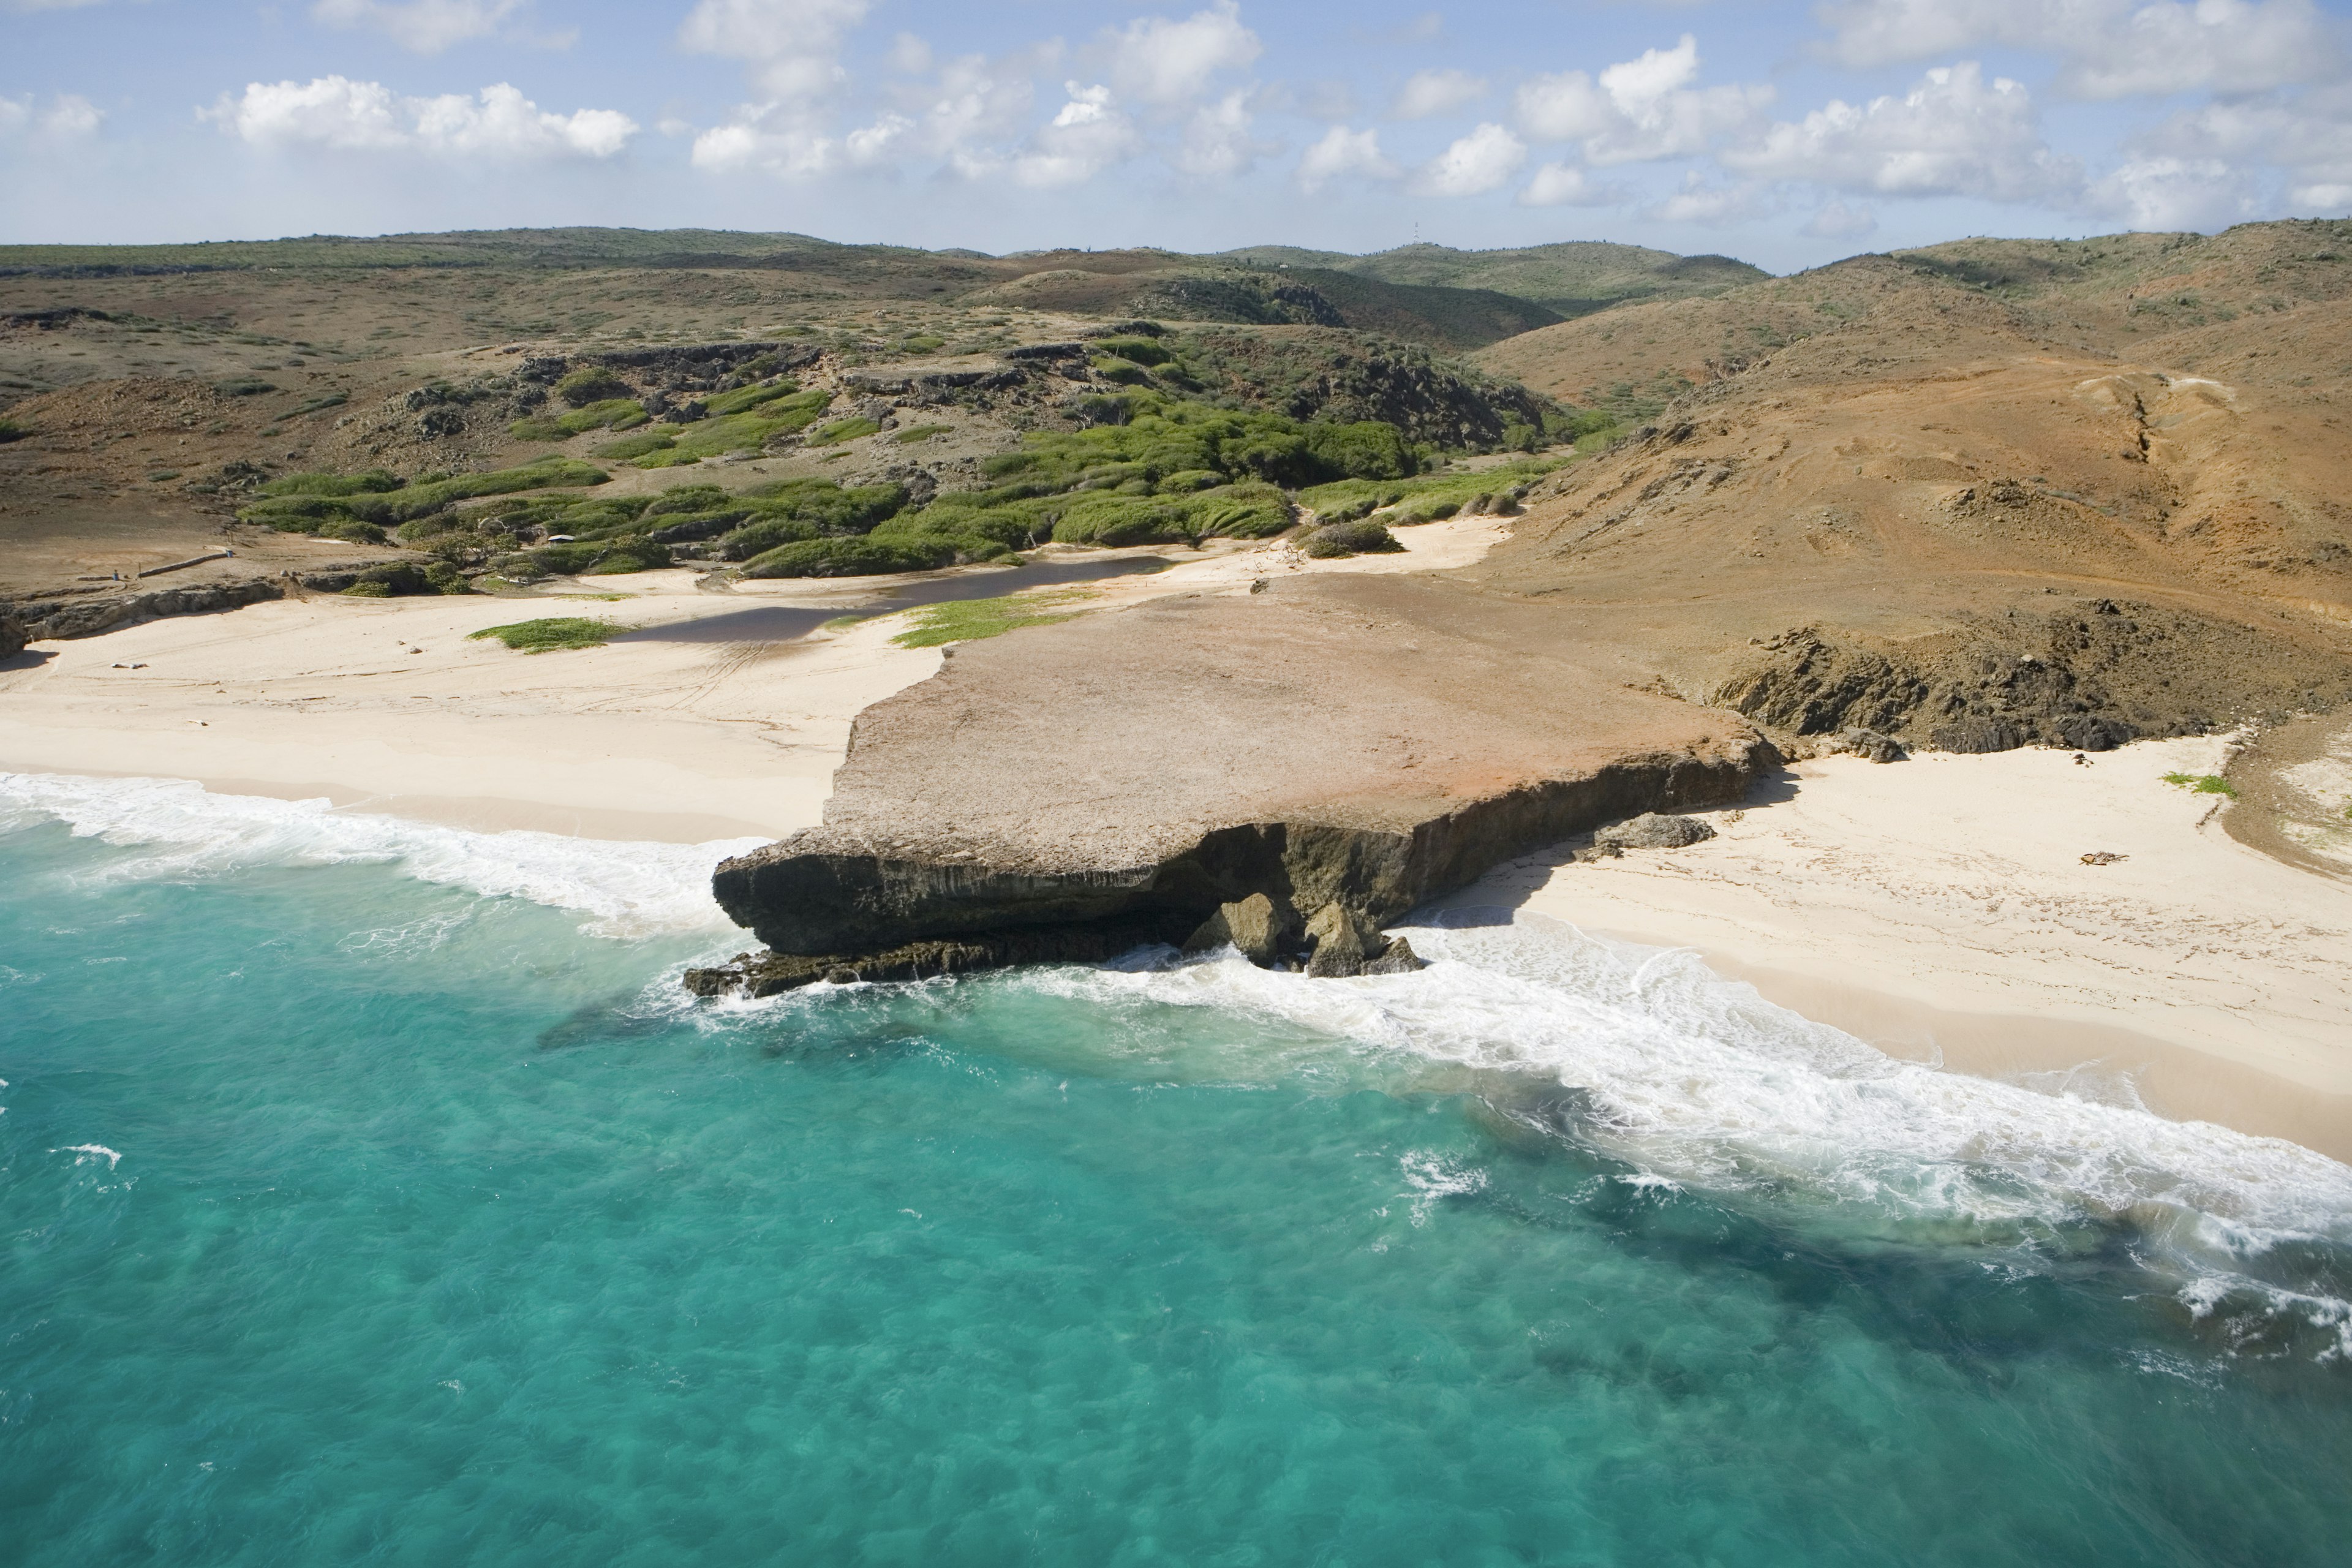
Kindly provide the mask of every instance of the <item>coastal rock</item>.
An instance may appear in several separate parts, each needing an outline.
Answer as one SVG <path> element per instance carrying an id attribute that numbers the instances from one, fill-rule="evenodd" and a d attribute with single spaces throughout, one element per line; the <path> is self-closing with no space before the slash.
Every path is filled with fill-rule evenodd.
<path id="1" fill-rule="evenodd" d="M 1839 745 L 1845 752 L 1862 757 L 1874 763 L 1889 763 L 1907 759 L 1908 752 L 1899 742 L 1880 732 L 1864 728 L 1856 728 L 1845 731 L 1838 737 Z"/>
<path id="2" fill-rule="evenodd" d="M 2016 726 L 2002 719 L 1973 718 L 1939 727 L 1931 731 L 1930 742 L 1937 749 L 1954 753 L 1977 754 L 2004 752 L 2021 748 L 2026 740 Z"/>
<path id="3" fill-rule="evenodd" d="M 1595 848 L 1622 851 L 1630 848 L 1670 849 L 1685 847 L 1717 837 L 1717 831 L 1705 822 L 1688 816 L 1648 813 L 1603 828 L 1594 835 Z"/>
<path id="4" fill-rule="evenodd" d="M 1388 942 L 1375 922 L 1361 913 L 1336 901 L 1323 906 L 1308 921 L 1305 931 L 1314 948 L 1306 971 L 1311 978 L 1349 978 L 1364 973 L 1368 962 L 1383 955 Z"/>
<path id="5" fill-rule="evenodd" d="M 1270 966 L 1297 945 L 1299 924 L 1296 910 L 1286 900 L 1278 903 L 1263 892 L 1222 906 L 1197 928 L 1183 946 L 1186 952 L 1208 952 L 1230 943 L 1259 967 Z"/>
<path id="6" fill-rule="evenodd" d="M 1405 938 L 1398 937 L 1389 942 L 1386 951 L 1365 965 L 1361 973 L 1367 975 L 1376 975 L 1413 973 L 1426 966 Z"/>
<path id="7" fill-rule="evenodd" d="M 12 658 L 23 651 L 29 638 L 27 628 L 11 609 L 0 605 L 0 658 Z"/>
<path id="8" fill-rule="evenodd" d="M 913 981 L 1025 963 L 1099 963 L 1136 948 L 1171 940 L 1171 927 L 1165 920 L 1139 919 L 1084 925 L 1027 928 L 962 941 L 917 942 L 877 952 L 793 955 L 772 952 L 740 954 L 725 965 L 687 970 L 682 981 L 686 990 L 703 996 L 740 995 L 758 999 L 823 982 L 835 984 Z"/>
<path id="9" fill-rule="evenodd" d="M 68 640 L 95 636 L 147 619 L 184 615 L 217 613 L 285 596 L 283 584 L 271 579 L 249 579 L 242 581 L 163 589 L 142 594 L 72 601 L 46 608 L 38 617 L 26 621 L 29 640 Z"/>
<path id="10" fill-rule="evenodd" d="M 936 675 L 862 713 L 821 826 L 719 866 L 712 881 L 720 906 L 781 954 L 882 952 L 918 943 L 1140 917 L 1170 921 L 1181 941 L 1225 906 L 1259 894 L 1304 910 L 1338 903 L 1377 924 L 1468 882 L 1499 861 L 1645 810 L 1731 803 L 1779 756 L 1744 721 L 1594 675 L 1607 653 L 1568 642 L 1575 623 L 1545 607 L 1427 578 L 1335 575 L 1285 581 L 1253 597 L 1178 596 L 961 646 Z"/>

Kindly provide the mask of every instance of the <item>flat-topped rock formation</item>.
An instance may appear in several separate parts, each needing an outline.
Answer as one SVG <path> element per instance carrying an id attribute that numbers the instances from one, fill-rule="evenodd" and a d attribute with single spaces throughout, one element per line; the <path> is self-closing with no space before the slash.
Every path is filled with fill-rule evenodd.
<path id="1" fill-rule="evenodd" d="M 1171 598 L 959 647 L 939 674 L 861 714 L 823 826 L 720 866 L 713 884 L 722 907 L 781 954 L 857 954 L 1026 929 L 1143 921 L 1177 942 L 1223 906 L 1261 892 L 1307 916 L 1333 904 L 1379 922 L 1469 881 L 1497 861 L 1625 816 L 1736 800 L 1775 754 L 1738 717 L 1625 687 L 1562 647 L 1560 612 L 1438 579 L 1338 575 L 1277 584 L 1263 593 Z"/>

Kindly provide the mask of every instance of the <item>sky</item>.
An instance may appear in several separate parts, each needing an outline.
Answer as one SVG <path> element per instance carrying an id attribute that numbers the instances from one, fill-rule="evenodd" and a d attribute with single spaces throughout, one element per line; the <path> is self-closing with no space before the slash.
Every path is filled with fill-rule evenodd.
<path id="1" fill-rule="evenodd" d="M 0 0 L 0 242 L 152 242 L 570 225 L 790 230 L 838 240 L 1007 250 L 1150 245 L 1191 252 L 1279 243 L 1361 252 L 1426 239 L 1467 249 L 1595 238 L 1737 256 L 1777 271 L 1963 235 L 2077 236 L 2130 228 L 2215 230 L 2242 220 L 2352 212 L 2352 0 L 1500 0 L 1482 5 L 1157 0 Z"/>

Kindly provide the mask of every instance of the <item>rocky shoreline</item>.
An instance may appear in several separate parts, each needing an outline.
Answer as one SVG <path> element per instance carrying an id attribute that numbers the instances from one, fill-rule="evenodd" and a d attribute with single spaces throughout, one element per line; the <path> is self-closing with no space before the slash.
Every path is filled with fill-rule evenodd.
<path id="1" fill-rule="evenodd" d="M 1006 963 L 1106 957 L 1140 942 L 1237 946 L 1255 961 L 1337 976 L 1418 963 L 1379 928 L 1517 855 L 1642 814 L 1734 802 L 1780 754 L 1738 717 L 1608 681 L 1556 640 L 1555 614 L 1429 578 L 1333 578 L 1250 595 L 1176 598 L 962 647 L 934 677 L 860 716 L 824 824 L 718 868 L 714 896 L 771 950 L 690 977 L 694 990 L 762 994 L 829 977 L 900 978 Z"/>

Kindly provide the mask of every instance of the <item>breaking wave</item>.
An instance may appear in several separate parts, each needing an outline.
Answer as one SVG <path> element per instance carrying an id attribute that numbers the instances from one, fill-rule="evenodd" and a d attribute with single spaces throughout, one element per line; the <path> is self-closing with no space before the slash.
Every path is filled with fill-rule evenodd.
<path id="1" fill-rule="evenodd" d="M 709 894 L 709 873 L 719 860 L 765 842 L 751 838 L 687 845 L 587 839 L 530 831 L 481 833 L 334 808 L 327 799 L 294 800 L 211 793 L 192 781 L 159 778 L 110 778 L 0 773 L 0 833 L 60 821 L 75 835 L 146 852 L 111 863 L 100 876 L 130 880 L 215 875 L 252 867 L 389 864 L 410 877 L 495 898 L 511 898 L 583 914 L 592 934 L 624 937 L 732 929 Z"/>

